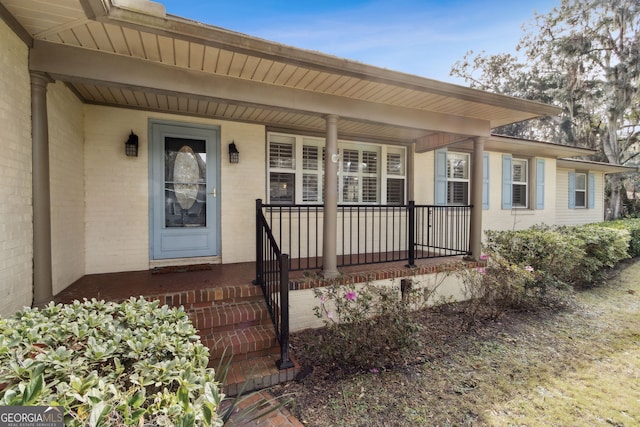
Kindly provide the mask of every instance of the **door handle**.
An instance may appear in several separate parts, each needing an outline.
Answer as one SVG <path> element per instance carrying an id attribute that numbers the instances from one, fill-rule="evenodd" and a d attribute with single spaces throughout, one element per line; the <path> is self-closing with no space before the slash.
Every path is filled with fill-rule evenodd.
<path id="1" fill-rule="evenodd" d="M 214 198 L 217 197 L 217 192 L 215 187 L 214 187 L 211 192 L 211 194 Z"/>

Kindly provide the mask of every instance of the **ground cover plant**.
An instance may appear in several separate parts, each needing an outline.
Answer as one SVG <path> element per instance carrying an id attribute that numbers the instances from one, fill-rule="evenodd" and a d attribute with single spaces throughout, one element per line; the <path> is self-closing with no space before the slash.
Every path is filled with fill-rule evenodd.
<path id="1" fill-rule="evenodd" d="M 218 426 L 224 424 L 218 408 L 224 397 L 212 369 L 207 368 L 210 352 L 200 342 L 195 329 L 182 309 L 159 307 L 158 303 L 133 298 L 120 304 L 93 300 L 64 305 L 52 303 L 42 309 L 26 309 L 8 318 L 0 318 L 0 405 L 56 405 L 65 407 L 65 425 L 77 426 L 158 425 L 184 426 L 197 425 Z"/>
<path id="2" fill-rule="evenodd" d="M 303 366 L 312 368 L 312 372 L 297 382 L 275 387 L 275 393 L 293 393 L 295 402 L 291 409 L 306 425 L 382 426 L 431 425 L 437 426 L 588 425 L 640 425 L 640 273 L 640 260 L 626 261 L 618 249 L 623 244 L 615 240 L 613 248 L 589 253 L 601 266 L 589 286 L 563 275 L 557 256 L 562 257 L 550 242 L 569 241 L 577 253 L 585 253 L 584 236 L 566 239 L 567 230 L 552 229 L 546 237 L 541 230 L 527 230 L 523 242 L 530 240 L 537 245 L 532 247 L 548 264 L 533 257 L 525 258 L 526 263 L 503 259 L 488 260 L 487 271 L 471 270 L 474 277 L 494 276 L 482 286 L 496 286 L 501 282 L 511 283 L 514 293 L 494 292 L 489 300 L 503 304 L 498 311 L 484 310 L 470 322 L 468 302 L 449 303 L 418 311 L 414 320 L 420 327 L 410 335 L 415 342 L 409 352 L 395 351 L 384 366 L 375 364 L 347 369 L 344 364 L 320 363 L 309 342 L 318 342 L 322 330 L 311 330 L 294 334 L 291 340 L 295 354 Z M 606 231 L 588 234 L 606 242 L 612 234 Z M 363 332 L 370 336 L 385 335 L 384 329 L 378 328 Z M 545 279 L 544 286 L 535 287 L 530 280 Z M 618 259 L 612 269 L 606 261 L 612 256 Z M 552 274 L 543 270 L 546 264 L 555 269 Z M 513 298 L 530 292 L 532 298 Z M 626 240 L 621 241 L 631 247 L 632 241 Z M 576 255 L 576 265 L 583 261 Z M 560 299 L 554 293 L 563 291 Z"/>

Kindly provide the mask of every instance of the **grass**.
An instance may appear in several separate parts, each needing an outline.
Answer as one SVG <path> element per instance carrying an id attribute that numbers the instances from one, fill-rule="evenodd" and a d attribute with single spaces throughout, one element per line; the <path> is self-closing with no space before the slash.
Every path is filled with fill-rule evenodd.
<path id="1" fill-rule="evenodd" d="M 291 409 L 306 426 L 397 426 L 418 425 L 441 426 L 632 426 L 640 423 L 640 259 L 620 265 L 605 284 L 576 294 L 574 302 L 568 307 L 508 313 L 498 321 L 483 323 L 470 332 L 461 328 L 463 320 L 455 305 L 425 311 L 422 322 L 427 326 L 419 338 L 427 350 L 411 360 L 398 361 L 397 365 L 374 372 L 338 373 L 324 366 L 314 366 L 313 373 L 300 382 L 279 386 L 274 392 L 294 394 L 295 404 Z M 313 355 L 303 354 L 304 339 L 313 339 L 313 333 L 305 332 L 292 336 L 296 354 L 304 366 L 313 366 Z"/>

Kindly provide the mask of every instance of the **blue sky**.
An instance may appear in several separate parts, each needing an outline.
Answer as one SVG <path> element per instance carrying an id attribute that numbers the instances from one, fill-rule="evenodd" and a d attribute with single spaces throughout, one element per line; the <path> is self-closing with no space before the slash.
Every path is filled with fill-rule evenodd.
<path id="1" fill-rule="evenodd" d="M 165 5 L 168 13 L 292 46 L 317 51 L 382 67 L 443 81 L 465 85 L 464 81 L 449 76 L 450 67 L 468 51 L 495 53 L 512 52 L 523 33 L 522 24 L 532 21 L 535 12 L 546 14 L 559 4 L 560 0 L 398 0 L 394 1 L 372 0 L 350 0 L 294 1 L 272 0 L 255 1 L 237 0 L 156 0 Z"/>

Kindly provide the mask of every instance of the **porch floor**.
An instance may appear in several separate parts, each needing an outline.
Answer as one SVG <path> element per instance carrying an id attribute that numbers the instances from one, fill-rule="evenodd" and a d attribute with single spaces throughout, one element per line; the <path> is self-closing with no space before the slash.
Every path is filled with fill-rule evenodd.
<path id="1" fill-rule="evenodd" d="M 55 303 L 68 303 L 74 300 L 78 300 L 95 298 L 99 300 L 120 301 L 133 297 L 143 296 L 148 297 L 207 289 L 240 286 L 251 284 L 255 277 L 255 262 L 228 264 L 211 264 L 189 267 L 170 267 L 151 270 L 96 274 L 86 275 L 76 281 L 53 298 Z M 390 262 L 337 268 L 340 272 L 349 275 L 379 275 L 377 273 L 403 269 L 406 265 L 406 261 Z M 416 268 L 432 268 L 443 264 L 461 260 L 461 256 L 416 260 Z M 304 278 L 306 272 L 293 270 L 290 274 L 290 281 L 296 281 Z M 320 270 L 308 270 L 307 273 L 320 273 Z"/>

